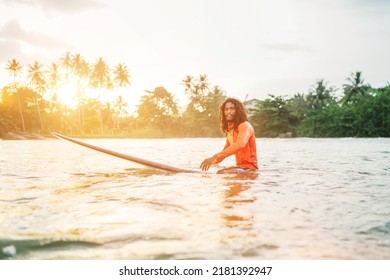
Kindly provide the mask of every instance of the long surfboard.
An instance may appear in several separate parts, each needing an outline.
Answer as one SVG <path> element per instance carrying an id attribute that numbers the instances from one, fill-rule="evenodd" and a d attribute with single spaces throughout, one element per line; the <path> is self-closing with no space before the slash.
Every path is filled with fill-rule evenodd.
<path id="1" fill-rule="evenodd" d="M 85 147 L 104 153 L 117 157 L 137 163 L 142 165 L 167 171 L 179 173 L 201 173 L 200 171 L 175 167 L 155 162 L 151 161 L 125 154 L 113 151 L 103 148 L 86 143 L 64 135 L 62 135 L 58 133 L 52 132 L 53 135 L 61 139 L 63 139 Z"/>

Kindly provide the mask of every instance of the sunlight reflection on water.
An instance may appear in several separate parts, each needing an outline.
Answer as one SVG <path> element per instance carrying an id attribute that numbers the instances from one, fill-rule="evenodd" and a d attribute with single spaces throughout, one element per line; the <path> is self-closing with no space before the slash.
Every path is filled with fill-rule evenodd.
<path id="1" fill-rule="evenodd" d="M 216 175 L 217 167 L 204 174 L 174 174 L 145 167 L 84 148 L 68 142 L 57 140 L 27 141 L 0 141 L 0 258 L 31 259 L 390 259 L 390 160 L 390 139 L 257 139 L 261 176 L 240 178 L 236 175 Z M 201 161 L 222 148 L 225 139 L 193 139 L 90 139 L 86 142 L 120 152 L 179 167 L 197 169 Z M 219 168 L 234 165 L 234 158 L 228 158 Z"/>

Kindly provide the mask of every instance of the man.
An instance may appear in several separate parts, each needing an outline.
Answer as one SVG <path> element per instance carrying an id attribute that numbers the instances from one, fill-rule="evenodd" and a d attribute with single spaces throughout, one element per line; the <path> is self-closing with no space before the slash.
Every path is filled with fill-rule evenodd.
<path id="1" fill-rule="evenodd" d="M 234 154 L 236 159 L 236 166 L 220 170 L 216 173 L 238 173 L 250 171 L 254 171 L 258 169 L 257 160 L 257 154 L 254 130 L 252 126 L 248 121 L 244 106 L 239 100 L 232 98 L 228 98 L 221 104 L 219 112 L 221 130 L 227 135 L 226 145 L 222 151 L 209 158 L 205 159 L 201 164 L 200 167 L 203 171 L 207 171 L 211 165 L 216 164 L 220 162 L 227 157 Z"/>

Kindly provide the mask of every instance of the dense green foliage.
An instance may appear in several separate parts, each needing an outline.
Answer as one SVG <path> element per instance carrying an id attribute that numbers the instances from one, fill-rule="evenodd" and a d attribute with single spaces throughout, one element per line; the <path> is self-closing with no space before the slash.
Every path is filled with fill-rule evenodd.
<path id="1" fill-rule="evenodd" d="M 387 86 L 379 89 L 372 89 L 363 96 L 357 97 L 354 103 L 338 103 L 320 110 L 310 110 L 307 115 L 298 128 L 299 131 L 298 136 L 321 137 L 390 137 L 390 86 Z"/>
<path id="2" fill-rule="evenodd" d="M 219 106 L 226 97 L 226 93 L 218 86 L 211 86 L 206 75 L 201 75 L 197 78 L 188 75 L 182 80 L 183 92 L 188 98 L 188 105 L 181 111 L 174 96 L 163 87 L 157 87 L 153 90 L 146 90 L 140 99 L 135 114 L 130 115 L 123 97 L 115 88 L 125 88 L 130 85 L 130 76 L 124 63 L 111 68 L 101 57 L 91 64 L 79 54 L 66 53 L 59 63 L 54 63 L 47 67 L 37 62 L 27 66 L 24 74 L 22 66 L 13 58 L 5 67 L 13 81 L 0 90 L 0 137 L 8 132 L 25 132 L 49 135 L 51 130 L 70 135 L 100 137 L 222 137 L 219 127 Z M 342 96 L 337 98 L 337 90 L 333 87 L 328 86 L 324 80 L 318 80 L 305 94 L 299 93 L 291 97 L 270 95 L 266 100 L 251 100 L 246 102 L 250 121 L 255 128 L 257 137 L 299 136 L 306 137 L 390 137 L 390 85 L 380 88 L 373 88 L 364 82 L 361 72 L 354 72 L 342 87 Z M 74 107 L 60 101 L 60 88 L 65 85 L 73 85 Z M 101 102 L 101 97 L 107 94 L 113 95 L 112 101 Z M 91 90 L 97 93 L 95 99 L 86 93 Z"/>
<path id="3" fill-rule="evenodd" d="M 307 94 L 297 94 L 293 97 L 288 99 L 282 96 L 273 96 L 263 101 L 258 101 L 254 109 L 251 110 L 251 120 L 255 127 L 257 136 L 264 137 L 288 136 L 313 137 L 390 137 L 390 85 L 380 88 L 374 89 L 369 84 L 365 84 L 362 78 L 361 72 L 352 73 L 351 77 L 347 79 L 348 83 L 343 85 L 343 95 L 338 101 L 336 95 L 336 91 L 334 87 L 328 87 L 324 80 L 320 80 L 309 90 Z"/>

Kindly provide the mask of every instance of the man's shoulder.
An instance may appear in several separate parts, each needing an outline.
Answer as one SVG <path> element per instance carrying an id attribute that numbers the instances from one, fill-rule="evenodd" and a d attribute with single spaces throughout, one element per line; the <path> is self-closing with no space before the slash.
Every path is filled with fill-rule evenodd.
<path id="1" fill-rule="evenodd" d="M 247 121 L 245 121 L 243 122 L 238 125 L 238 129 L 249 129 L 253 130 L 253 126 Z"/>

